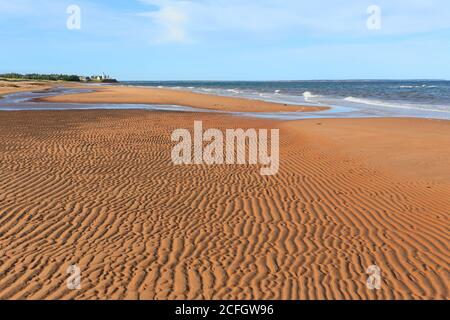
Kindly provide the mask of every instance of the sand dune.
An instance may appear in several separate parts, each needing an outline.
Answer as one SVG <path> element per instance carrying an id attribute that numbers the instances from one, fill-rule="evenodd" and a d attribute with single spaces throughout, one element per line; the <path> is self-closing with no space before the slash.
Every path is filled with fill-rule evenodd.
<path id="1" fill-rule="evenodd" d="M 132 87 L 110 86 L 98 87 L 80 86 L 86 88 L 94 89 L 96 92 L 58 96 L 41 99 L 41 101 L 67 103 L 75 102 L 80 103 L 113 103 L 118 104 L 122 103 L 143 104 L 152 104 L 175 105 L 197 108 L 238 112 L 278 112 L 285 111 L 289 112 L 316 111 L 328 109 L 327 107 L 315 107 L 290 105 L 254 100 L 197 93 L 181 90 L 164 89 L 145 87 Z"/>
<path id="2" fill-rule="evenodd" d="M 449 232 L 450 184 L 434 175 L 429 178 L 422 171 L 417 177 L 395 172 L 396 161 L 379 162 L 376 157 L 365 158 L 349 145 L 340 145 L 340 141 L 326 138 L 330 131 L 344 135 L 343 126 L 330 120 L 288 123 L 205 114 L 184 114 L 138 111 L 48 111 L 44 112 L 7 112 L 0 117 L 0 272 L 0 299 L 9 299 L 270 299 L 449 299 Z M 279 127 L 281 131 L 280 171 L 276 176 L 261 177 L 257 166 L 173 166 L 170 157 L 170 134 L 174 128 L 192 127 L 194 120 L 203 120 L 205 127 L 224 128 L 242 127 L 265 128 Z M 75 262 L 81 267 L 82 289 L 75 292 L 66 288 L 66 267 Z M 367 267 L 375 263 L 382 269 L 382 288 L 378 291 L 367 290 L 365 283 Z M 384 134 L 370 136 L 375 149 L 378 139 L 385 139 L 389 130 L 367 120 L 354 120 L 355 126 L 374 128 Z M 421 147 L 412 143 L 402 146 L 403 154 L 417 155 Z M 447 154 L 435 148 L 435 154 L 421 155 L 420 164 Z M 404 119 L 396 123 L 398 133 L 410 131 L 412 126 Z M 434 164 L 434 171 L 446 176 L 450 168 Z M 370 155 L 370 143 L 365 146 L 364 154 Z"/>

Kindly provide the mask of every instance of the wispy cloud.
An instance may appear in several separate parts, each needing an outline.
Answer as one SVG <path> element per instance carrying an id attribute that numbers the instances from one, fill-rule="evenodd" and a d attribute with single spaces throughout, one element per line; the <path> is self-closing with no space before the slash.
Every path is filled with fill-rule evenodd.
<path id="1" fill-rule="evenodd" d="M 297 0 L 134 0 L 125 13 L 116 6 L 90 0 L 14 0 L 0 0 L 0 22 L 17 18 L 35 18 L 24 26 L 42 26 L 55 29 L 65 25 L 65 6 L 74 3 L 80 5 L 83 15 L 83 32 L 108 36 L 126 36 L 147 43 L 158 44 L 177 43 L 181 44 L 200 43 L 214 43 L 225 37 L 253 42 L 262 37 L 269 39 L 308 37 L 355 37 L 366 36 L 370 31 L 366 29 L 367 7 L 373 4 L 378 5 L 382 11 L 382 28 L 372 35 L 383 36 L 411 35 L 439 30 L 450 29 L 450 0 L 319 0 L 313 1 Z"/>
<path id="2" fill-rule="evenodd" d="M 181 2 L 152 0 L 143 1 L 141 2 L 156 6 L 158 10 L 144 12 L 137 14 L 140 16 L 151 18 L 155 29 L 153 41 L 159 43 L 173 42 L 180 43 L 185 43 L 189 42 L 186 29 L 189 18 L 186 6 L 187 2 Z"/>
<path id="3" fill-rule="evenodd" d="M 366 21 L 368 15 L 366 11 L 369 5 L 378 5 L 382 11 L 382 28 L 377 34 L 384 35 L 401 35 L 428 32 L 435 30 L 450 28 L 450 2 L 446 0 L 346 0 L 342 1 L 326 0 L 310 1 L 288 0 L 187 0 L 138 0 L 151 6 L 151 10 L 140 14 L 150 18 L 160 39 L 170 42 L 184 42 L 188 39 L 201 40 L 216 33 L 230 31 L 239 34 L 254 34 L 283 32 L 289 34 L 305 32 L 309 34 L 326 35 L 357 36 L 367 34 Z"/>

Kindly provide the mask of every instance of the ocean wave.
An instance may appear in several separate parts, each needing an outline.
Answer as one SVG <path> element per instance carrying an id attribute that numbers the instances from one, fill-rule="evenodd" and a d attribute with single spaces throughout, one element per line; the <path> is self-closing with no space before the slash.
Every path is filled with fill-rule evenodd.
<path id="1" fill-rule="evenodd" d="M 391 108 L 403 109 L 418 110 L 426 111 L 441 112 L 450 113 L 450 106 L 429 106 L 425 107 L 421 105 L 402 103 L 395 103 L 384 101 L 369 99 L 350 97 L 346 97 L 344 100 L 349 102 L 377 106 Z"/>
<path id="2" fill-rule="evenodd" d="M 320 96 L 312 94 L 311 92 L 307 91 L 306 90 L 303 94 L 304 100 L 306 101 L 310 101 L 315 98 L 319 98 Z"/>
<path id="3" fill-rule="evenodd" d="M 438 86 L 432 85 L 427 85 L 423 84 L 425 85 L 400 85 L 399 88 L 435 88 Z"/>

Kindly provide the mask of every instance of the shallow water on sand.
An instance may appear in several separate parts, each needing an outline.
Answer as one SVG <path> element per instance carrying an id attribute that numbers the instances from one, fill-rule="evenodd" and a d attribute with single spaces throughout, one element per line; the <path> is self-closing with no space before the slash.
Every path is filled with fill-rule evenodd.
<path id="1" fill-rule="evenodd" d="M 204 110 L 198 110 L 193 108 L 171 105 L 157 105 L 135 104 L 94 104 L 72 103 L 56 103 L 33 101 L 35 99 L 59 95 L 90 92 L 92 90 L 84 89 L 76 89 L 56 88 L 48 91 L 24 92 L 5 95 L 3 99 L 0 99 L 0 111 L 15 111 L 38 110 L 77 110 L 118 109 L 140 109 L 166 111 L 199 112 Z"/>

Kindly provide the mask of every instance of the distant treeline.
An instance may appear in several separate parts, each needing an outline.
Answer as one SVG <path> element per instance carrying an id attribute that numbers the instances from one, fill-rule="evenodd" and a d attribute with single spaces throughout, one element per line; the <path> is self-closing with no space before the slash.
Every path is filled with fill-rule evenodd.
<path id="1" fill-rule="evenodd" d="M 80 81 L 80 77 L 76 75 L 53 74 L 24 74 L 12 73 L 8 73 L 6 74 L 0 74 L 0 78 L 11 79 L 32 80 L 37 80 L 58 81 Z"/>

